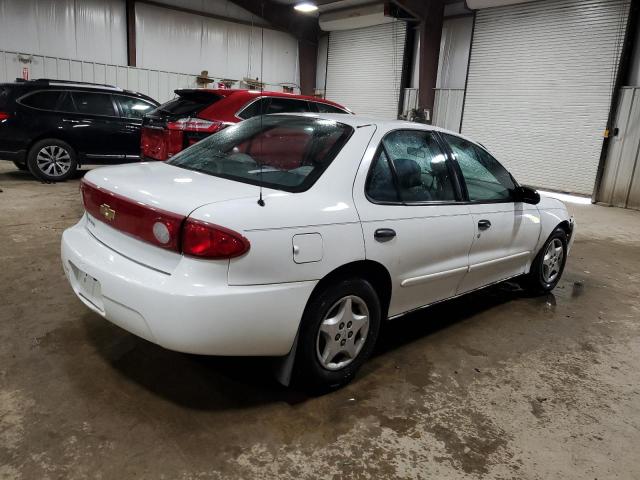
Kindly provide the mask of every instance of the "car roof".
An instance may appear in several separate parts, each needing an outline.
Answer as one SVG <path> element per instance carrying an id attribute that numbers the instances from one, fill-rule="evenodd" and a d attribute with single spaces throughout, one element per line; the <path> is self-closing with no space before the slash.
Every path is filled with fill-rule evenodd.
<path id="1" fill-rule="evenodd" d="M 0 86 L 7 87 L 12 87 L 27 91 L 53 89 L 60 89 L 78 91 L 100 91 L 118 93 L 148 100 L 159 105 L 159 103 L 153 98 L 141 93 L 106 84 L 101 84 L 86 82 L 65 80 L 47 79 L 21 80 L 14 82 L 8 82 L 0 84 Z"/>
<path id="2" fill-rule="evenodd" d="M 184 91 L 206 92 L 219 95 L 225 97 L 232 96 L 245 96 L 246 98 L 269 97 L 274 97 L 298 99 L 311 101 L 335 106 L 346 110 L 350 110 L 346 107 L 333 101 L 322 98 L 312 96 L 281 92 L 262 90 L 238 89 L 217 89 L 195 88 L 183 88 L 175 90 L 176 93 Z"/>
<path id="3" fill-rule="evenodd" d="M 331 120 L 358 128 L 368 125 L 374 125 L 382 130 L 407 129 L 412 129 L 432 131 L 437 131 L 461 137 L 466 139 L 474 143 L 478 143 L 470 139 L 459 133 L 431 125 L 401 120 L 391 120 L 356 114 L 350 115 L 335 113 L 279 113 L 278 115 L 294 115 Z"/>

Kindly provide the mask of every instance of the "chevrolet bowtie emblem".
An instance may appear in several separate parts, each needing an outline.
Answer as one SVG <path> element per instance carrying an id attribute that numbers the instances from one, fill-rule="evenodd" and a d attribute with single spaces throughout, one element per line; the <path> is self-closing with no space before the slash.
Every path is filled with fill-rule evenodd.
<path id="1" fill-rule="evenodd" d="M 107 204 L 102 204 L 100 207 L 100 213 L 105 219 L 109 221 L 113 221 L 115 219 L 116 211 L 113 209 Z"/>

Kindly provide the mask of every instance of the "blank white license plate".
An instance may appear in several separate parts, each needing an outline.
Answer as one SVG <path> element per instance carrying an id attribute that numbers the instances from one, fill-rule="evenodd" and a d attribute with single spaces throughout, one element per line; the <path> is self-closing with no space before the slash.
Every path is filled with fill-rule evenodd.
<path id="1" fill-rule="evenodd" d="M 76 266 L 72 264 L 74 275 L 75 275 L 79 292 L 83 297 L 97 307 L 98 309 L 103 310 L 102 303 L 101 285 L 99 281 L 81 270 Z"/>

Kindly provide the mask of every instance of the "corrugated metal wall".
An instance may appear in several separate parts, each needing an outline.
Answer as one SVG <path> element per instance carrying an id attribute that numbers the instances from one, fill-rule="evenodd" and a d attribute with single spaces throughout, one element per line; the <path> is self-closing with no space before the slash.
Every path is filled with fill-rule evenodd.
<path id="1" fill-rule="evenodd" d="M 259 27 L 266 23 L 226 0 L 212 2 L 205 0 L 162 0 L 165 3 L 256 22 L 254 26 L 211 18 L 140 3 L 136 4 L 136 41 L 138 68 L 190 75 L 196 75 L 207 69 L 211 77 L 241 80 L 245 77 L 260 78 L 263 64 L 263 79 L 271 89 L 281 90 L 281 84 L 299 85 L 297 40 L 285 32 Z M 127 68 L 125 0 L 0 0 L 0 51 L 25 52 L 41 56 L 112 65 Z M 262 44 L 264 32 L 264 49 Z"/>
<path id="2" fill-rule="evenodd" d="M 55 57 L 49 57 L 12 52 L 0 51 L 0 82 L 9 82 L 21 77 L 23 68 L 28 68 L 30 78 L 46 78 L 110 84 L 147 94 L 160 102 L 164 102 L 174 97 L 173 91 L 178 88 L 188 87 L 192 88 L 196 87 L 196 77 L 191 75 L 93 62 L 89 62 Z"/>
<path id="3" fill-rule="evenodd" d="M 547 188 L 585 194 L 592 194 L 606 126 L 614 83 L 625 33 L 630 0 L 543 0 L 536 2 L 478 11 L 476 18 L 462 126 L 462 131 L 488 147 L 511 171 L 520 182 Z"/>
<path id="4" fill-rule="evenodd" d="M 640 87 L 624 87 L 621 92 L 614 127 L 618 128 L 618 134 L 612 137 L 609 144 L 605 166 L 596 199 L 599 202 L 609 205 L 636 209 L 640 209 Z"/>
<path id="5" fill-rule="evenodd" d="M 460 132 L 460 126 L 464 96 L 464 88 L 447 88 L 443 89 L 436 89 L 433 116 L 433 124 L 440 127 L 456 132 Z"/>
<path id="6" fill-rule="evenodd" d="M 331 32 L 329 38 L 326 97 L 348 107 L 357 113 L 388 119 L 394 119 L 398 117 L 399 98 L 406 31 L 406 25 L 403 21 L 357 29 Z"/>

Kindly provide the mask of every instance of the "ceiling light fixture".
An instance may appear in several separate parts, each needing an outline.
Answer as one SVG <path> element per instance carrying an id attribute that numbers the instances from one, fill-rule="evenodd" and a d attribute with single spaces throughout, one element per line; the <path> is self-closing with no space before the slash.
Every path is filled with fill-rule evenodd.
<path id="1" fill-rule="evenodd" d="M 314 12 L 318 10 L 318 7 L 314 3 L 306 2 L 305 2 L 294 5 L 294 9 L 300 12 L 307 13 Z"/>

